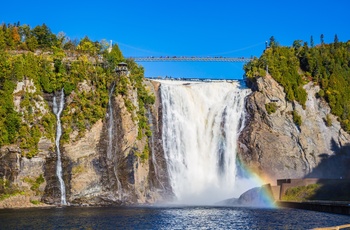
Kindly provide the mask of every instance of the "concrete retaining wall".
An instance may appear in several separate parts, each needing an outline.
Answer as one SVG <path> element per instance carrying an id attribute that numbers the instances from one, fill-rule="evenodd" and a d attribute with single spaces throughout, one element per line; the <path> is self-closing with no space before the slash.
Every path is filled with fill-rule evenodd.
<path id="1" fill-rule="evenodd" d="M 276 204 L 280 207 L 292 208 L 310 210 L 315 211 L 332 213 L 337 214 L 350 215 L 350 204 L 345 203 L 331 202 L 293 202 L 281 201 L 277 201 Z"/>

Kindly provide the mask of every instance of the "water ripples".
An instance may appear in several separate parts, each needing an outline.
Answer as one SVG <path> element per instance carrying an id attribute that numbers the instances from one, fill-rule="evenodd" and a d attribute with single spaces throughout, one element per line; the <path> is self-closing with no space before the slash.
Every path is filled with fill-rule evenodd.
<path id="1" fill-rule="evenodd" d="M 309 229 L 317 227 L 322 227 L 346 224 L 350 223 L 350 217 L 341 215 L 330 214 L 304 210 L 284 209 L 249 208 L 237 207 L 125 207 L 91 208 L 67 207 L 65 208 L 4 210 L 0 210 L 0 229 L 105 229 L 103 230 L 112 229 Z"/>

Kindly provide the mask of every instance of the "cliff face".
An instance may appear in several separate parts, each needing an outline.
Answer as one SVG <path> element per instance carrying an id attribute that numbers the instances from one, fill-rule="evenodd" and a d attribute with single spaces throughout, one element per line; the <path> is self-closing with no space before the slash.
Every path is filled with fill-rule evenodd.
<path id="1" fill-rule="evenodd" d="M 158 129 L 154 129 L 151 137 L 143 136 L 142 139 L 138 139 L 138 123 L 133 119 L 134 115 L 127 110 L 124 99 L 119 95 L 111 98 L 111 103 L 113 110 L 110 114 L 107 111 L 106 120 L 97 122 L 85 136 L 79 140 L 68 144 L 64 146 L 64 154 L 68 157 L 71 164 L 71 180 L 68 182 L 70 186 L 69 195 L 69 201 L 72 203 L 98 205 L 144 203 L 152 203 L 161 201 L 167 198 L 171 192 L 168 185 L 166 170 L 159 178 L 154 169 L 154 161 L 165 162 L 164 157 L 160 152 L 156 156 L 151 154 L 153 149 L 162 149 L 161 142 L 159 142 L 160 135 Z M 149 116 L 153 116 L 151 127 L 159 127 L 157 108 L 156 106 L 148 108 Z M 136 92 L 129 89 L 129 99 L 137 108 L 137 96 Z M 112 139 L 109 135 L 109 125 L 107 121 L 107 117 L 113 115 L 113 128 Z M 148 159 L 141 159 L 138 155 L 146 150 L 150 151 Z M 152 84 L 148 83 L 149 90 L 153 90 L 156 95 L 156 92 Z M 109 141 L 112 141 L 110 149 L 108 149 Z M 166 187 L 162 187 L 161 184 L 166 184 Z M 107 153 L 112 149 L 112 153 Z"/>
<path id="2" fill-rule="evenodd" d="M 318 177 L 325 178 L 337 178 L 349 176 L 349 171 L 346 166 L 349 161 L 349 151 L 348 146 L 350 142 L 350 136 L 342 130 L 339 123 L 336 118 L 330 114 L 330 109 L 327 103 L 323 99 L 315 97 L 320 88 L 310 83 L 304 86 L 308 96 L 305 109 L 297 103 L 292 103 L 285 100 L 285 95 L 283 88 L 270 76 L 258 78 L 253 88 L 257 90 L 247 97 L 246 102 L 246 125 L 239 137 L 239 147 L 238 151 L 239 159 L 250 168 L 268 181 L 274 183 L 275 179 L 286 178 Z M 293 120 L 293 109 L 301 116 L 302 124 L 298 127 Z M 265 105 L 269 103 L 276 103 L 276 111 L 270 114 L 267 111 Z M 326 125 L 326 121 L 327 114 L 331 124 Z"/>
<path id="3" fill-rule="evenodd" d="M 111 111 L 107 109 L 105 118 L 97 122 L 81 136 L 73 130 L 69 138 L 69 142 L 60 146 L 63 172 L 62 176 L 66 186 L 67 202 L 71 204 L 86 205 L 98 205 L 148 203 L 152 203 L 171 198 L 172 194 L 168 179 L 161 138 L 161 123 L 159 119 L 161 111 L 158 97 L 154 106 L 149 106 L 147 114 L 152 132 L 152 136 L 139 135 L 139 122 L 136 118 L 136 110 L 132 111 L 128 110 L 124 97 L 118 94 L 111 93 L 110 103 Z M 41 201 L 48 204 L 59 204 L 61 195 L 59 182 L 56 175 L 57 159 L 54 141 L 46 138 L 41 138 L 38 144 L 38 154 L 30 159 L 23 157 L 23 150 L 17 145 L 5 146 L 0 149 L 0 175 L 2 180 L 11 183 L 11 188 L 4 189 L 5 193 L 9 191 L 17 196 L 9 201 L 0 201 L 0 207 L 13 207 L 34 206 L 34 201 Z M 39 106 L 46 113 L 52 113 L 52 95 L 45 95 L 45 100 L 40 100 Z M 137 91 L 129 86 L 127 100 L 133 104 L 134 108 L 138 109 Z M 73 95 L 69 95 L 65 100 L 65 109 L 69 114 L 72 109 L 70 104 L 74 102 Z M 157 95 L 159 86 L 146 81 L 148 90 Z M 94 89 L 86 82 L 82 82 L 79 90 L 89 91 Z M 20 102 L 20 97 L 14 97 L 18 111 L 21 111 Z M 25 92 L 34 87 L 23 88 L 23 83 L 17 83 Z M 114 118 L 109 123 L 110 115 Z M 17 194 L 24 194 L 25 199 Z M 144 153 L 144 158 L 139 157 Z"/>
<path id="4" fill-rule="evenodd" d="M 97 121 L 82 135 L 71 127 L 63 125 L 63 129 L 72 128 L 69 138 L 60 148 L 62 157 L 63 179 L 65 183 L 68 203 L 80 205 L 109 205 L 151 203 L 172 199 L 173 195 L 169 181 L 166 161 L 162 144 L 162 112 L 161 99 L 159 91 L 160 83 L 146 80 L 143 83 L 148 91 L 156 96 L 154 104 L 145 108 L 148 124 L 152 135 L 144 133 L 140 135 L 140 122 L 137 112 L 139 105 L 137 91 L 129 84 L 125 95 L 110 92 L 109 106 L 106 110 L 104 118 Z M 238 159 L 248 167 L 272 183 L 277 179 L 310 177 L 331 178 L 350 177 L 350 172 L 346 166 L 350 163 L 349 151 L 350 135 L 342 130 L 336 118 L 330 114 L 330 108 L 324 100 L 315 96 L 320 89 L 310 83 L 303 86 L 309 95 L 304 109 L 298 103 L 286 101 L 284 90 L 270 75 L 258 79 L 253 87 L 254 91 L 246 99 L 246 122 L 238 140 Z M 13 197 L 9 200 L 0 201 L 0 207 L 32 206 L 39 201 L 49 204 L 59 204 L 61 195 L 59 181 L 56 175 L 57 159 L 55 148 L 54 137 L 41 137 L 37 146 L 38 154 L 30 159 L 23 157 L 26 153 L 19 145 L 3 146 L 0 150 L 0 165 L 1 193 L 21 194 L 17 199 Z M 19 82 L 14 93 L 14 102 L 16 110 L 23 115 L 23 119 L 29 119 L 33 122 L 39 121 L 43 116 L 30 116 L 22 106 L 23 94 L 28 93 L 35 96 L 36 90 L 32 81 Z M 35 99 L 31 109 L 32 113 L 52 114 L 53 94 L 46 94 Z M 65 106 L 64 111 L 68 114 L 74 112 L 73 104 L 76 96 L 74 92 L 65 98 Z M 85 80 L 79 84 L 78 91 L 88 92 L 95 89 Z M 293 120 L 293 111 L 300 115 L 302 123 L 298 127 Z M 265 109 L 272 103 L 275 105 L 275 111 Z M 130 110 L 130 104 L 134 110 Z M 6 185 L 9 181 L 11 186 Z"/>

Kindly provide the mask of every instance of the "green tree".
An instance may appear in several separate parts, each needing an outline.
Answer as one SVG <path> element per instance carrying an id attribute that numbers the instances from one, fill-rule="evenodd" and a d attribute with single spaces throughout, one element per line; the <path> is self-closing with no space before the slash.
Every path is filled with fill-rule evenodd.
<path id="1" fill-rule="evenodd" d="M 337 34 L 335 34 L 334 39 L 334 47 L 337 48 L 338 48 L 339 44 L 339 40 Z"/>
<path id="2" fill-rule="evenodd" d="M 38 47 L 38 42 L 35 36 L 31 36 L 27 38 L 25 44 L 26 42 L 26 46 L 30 51 L 34 52 Z"/>
<path id="3" fill-rule="evenodd" d="M 91 55 L 96 55 L 97 53 L 97 47 L 96 47 L 94 42 L 91 41 L 88 37 L 89 36 L 85 36 L 80 42 L 78 46 L 77 45 L 77 50 L 83 53 Z"/>
<path id="4" fill-rule="evenodd" d="M 49 49 L 56 43 L 57 39 L 56 37 L 51 31 L 44 23 L 42 26 L 36 26 L 31 32 L 32 34 L 36 39 L 38 43 L 39 48 L 44 49 Z"/>
<path id="5" fill-rule="evenodd" d="M 293 47 L 295 50 L 299 50 L 301 47 L 302 40 L 295 40 L 293 43 Z"/>
<path id="6" fill-rule="evenodd" d="M 12 28 L 8 27 L 6 27 L 5 32 L 5 40 L 6 44 L 9 49 L 14 49 L 15 45 L 12 34 Z"/>
<path id="7" fill-rule="evenodd" d="M 122 53 L 119 48 L 118 45 L 114 44 L 112 47 L 111 53 L 106 50 L 105 51 L 104 56 L 109 65 L 110 68 L 113 69 L 117 66 L 117 64 L 123 61 L 124 59 Z"/>
<path id="8" fill-rule="evenodd" d="M 0 50 L 4 50 L 6 46 L 5 37 L 4 32 L 0 27 Z"/>
<path id="9" fill-rule="evenodd" d="M 273 47 L 272 48 L 276 46 L 277 46 L 276 40 L 275 40 L 274 36 L 271 36 L 269 40 L 269 47 Z"/>
<path id="10" fill-rule="evenodd" d="M 77 42 L 75 41 L 73 41 L 69 39 L 64 43 L 63 48 L 65 50 L 73 51 L 75 50 L 77 46 Z"/>
<path id="11" fill-rule="evenodd" d="M 27 41 L 25 40 L 31 36 L 31 29 L 29 25 L 23 25 L 19 27 L 19 33 L 21 37 L 21 41 L 23 42 Z"/>

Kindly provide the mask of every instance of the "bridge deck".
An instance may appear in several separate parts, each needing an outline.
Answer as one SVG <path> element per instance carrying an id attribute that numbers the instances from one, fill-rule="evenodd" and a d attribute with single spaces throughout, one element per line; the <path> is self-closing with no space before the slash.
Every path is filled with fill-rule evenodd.
<path id="1" fill-rule="evenodd" d="M 167 57 L 130 57 L 128 58 L 132 59 L 137 62 L 248 62 L 252 60 L 253 60 L 253 58 L 239 57 L 182 57 L 177 57 L 175 56 L 171 57 L 165 56 Z"/>

